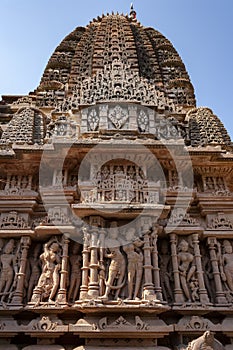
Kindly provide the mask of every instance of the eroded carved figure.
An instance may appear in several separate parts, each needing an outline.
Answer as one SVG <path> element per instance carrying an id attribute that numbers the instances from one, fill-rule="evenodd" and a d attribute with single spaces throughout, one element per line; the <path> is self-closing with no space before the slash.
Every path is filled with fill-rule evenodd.
<path id="1" fill-rule="evenodd" d="M 220 269 L 221 275 L 223 282 L 225 282 L 228 288 L 233 292 L 233 250 L 231 242 L 228 240 L 224 240 L 222 244 L 222 249 L 223 253 L 221 257 L 220 255 Z"/>
<path id="2" fill-rule="evenodd" d="M 124 286 L 125 282 L 124 278 L 126 269 L 126 262 L 124 257 L 120 249 L 120 243 L 117 238 L 119 235 L 119 230 L 116 222 L 112 222 L 110 228 L 110 237 L 106 241 L 106 247 L 105 258 L 111 259 L 110 264 L 108 270 L 108 277 L 106 280 L 106 289 L 104 295 L 100 298 L 104 299 L 108 299 L 110 292 L 115 290 L 114 300 L 115 298 L 116 300 L 119 296 L 121 288 Z"/>
<path id="3" fill-rule="evenodd" d="M 61 245 L 57 238 L 51 238 L 44 246 L 44 252 L 40 255 L 40 259 L 42 264 L 42 271 L 37 285 L 33 292 L 31 301 L 37 303 L 41 301 L 48 300 L 48 302 L 54 302 L 54 298 L 56 295 L 59 284 L 60 276 L 59 272 L 61 267 Z"/>
<path id="4" fill-rule="evenodd" d="M 5 245 L 3 249 L 3 251 L 0 257 L 1 266 L 0 279 L 0 290 L 1 302 L 4 303 L 4 302 L 9 300 L 10 299 L 10 295 L 14 288 L 14 277 L 15 277 L 18 270 L 17 262 L 19 247 L 15 253 L 15 243 L 14 239 L 10 239 Z"/>
<path id="5" fill-rule="evenodd" d="M 130 300 L 132 299 L 136 299 L 138 296 L 141 284 L 142 277 L 143 273 L 143 254 L 140 248 L 143 246 L 143 242 L 138 238 L 136 238 L 135 234 L 136 232 L 134 228 L 131 228 L 127 230 L 125 235 L 126 241 L 123 247 L 123 249 L 127 256 L 127 263 L 128 261 L 127 270 L 128 297 L 126 298 Z"/>
<path id="6" fill-rule="evenodd" d="M 173 296 L 171 284 L 172 276 L 171 256 L 169 253 L 169 249 L 167 240 L 163 240 L 161 244 L 160 251 L 160 270 L 161 286 L 164 298 L 167 301 L 171 301 L 173 300 Z"/>
<path id="7" fill-rule="evenodd" d="M 181 285 L 185 296 L 186 297 L 188 302 L 195 301 L 197 296 L 197 293 L 198 283 L 194 276 L 196 270 L 196 266 L 194 263 L 194 255 L 189 252 L 189 244 L 186 240 L 182 239 L 179 244 L 178 246 L 178 250 L 179 252 L 177 256 L 178 260 L 178 265 Z M 190 292 L 191 289 L 191 294 Z"/>

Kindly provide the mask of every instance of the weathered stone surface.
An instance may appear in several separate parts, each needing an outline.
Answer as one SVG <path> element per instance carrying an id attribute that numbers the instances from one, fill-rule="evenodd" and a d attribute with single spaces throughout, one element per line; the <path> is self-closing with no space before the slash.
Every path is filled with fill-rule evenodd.
<path id="1" fill-rule="evenodd" d="M 136 20 L 136 13 L 132 6 L 130 15 L 108 14 L 94 20 L 85 28 L 78 27 L 62 41 L 49 60 L 38 88 L 27 96 L 5 96 L 0 108 L 0 349 L 41 350 L 121 349 L 192 350 L 230 350 L 233 339 L 232 321 L 233 295 L 233 148 L 229 137 L 219 118 L 208 108 L 196 108 L 194 90 L 182 60 L 168 39 L 154 29 L 144 27 Z"/>

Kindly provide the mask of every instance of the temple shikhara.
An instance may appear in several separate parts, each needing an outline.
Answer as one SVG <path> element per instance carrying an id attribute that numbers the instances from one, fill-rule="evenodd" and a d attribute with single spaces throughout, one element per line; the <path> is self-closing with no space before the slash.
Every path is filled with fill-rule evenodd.
<path id="1" fill-rule="evenodd" d="M 130 15 L 115 13 L 103 15 L 93 20 L 85 27 L 78 27 L 61 41 L 48 61 L 38 87 L 26 96 L 3 95 L 0 104 L 0 350 L 99 350 L 103 349 L 184 350 L 233 350 L 233 146 L 229 136 L 221 121 L 210 108 L 196 106 L 194 89 L 183 61 L 170 41 L 157 30 L 143 26 L 137 19 L 136 12 L 132 6 Z"/>

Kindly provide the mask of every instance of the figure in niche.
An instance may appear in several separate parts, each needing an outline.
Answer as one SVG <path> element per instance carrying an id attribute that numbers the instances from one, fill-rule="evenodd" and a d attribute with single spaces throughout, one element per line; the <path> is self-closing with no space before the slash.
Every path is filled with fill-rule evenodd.
<path id="1" fill-rule="evenodd" d="M 206 288 L 211 301 L 212 302 L 214 302 L 214 297 L 215 299 L 214 292 L 215 289 L 214 284 L 214 278 L 212 266 L 210 259 L 206 252 L 205 247 L 202 245 L 200 245 L 201 258 L 202 264 L 202 268 L 204 272 L 203 276 L 204 278 L 205 286 Z"/>
<path id="2" fill-rule="evenodd" d="M 42 272 L 39 279 L 37 286 L 34 290 L 32 298 L 32 303 L 34 300 L 34 294 L 37 289 L 39 289 L 41 294 L 41 301 L 48 299 L 49 302 L 54 303 L 53 300 L 56 294 L 59 284 L 60 277 L 59 273 L 61 265 L 61 252 L 60 245 L 56 238 L 51 238 L 49 242 L 44 245 L 44 252 L 40 256 L 42 264 Z"/>
<path id="3" fill-rule="evenodd" d="M 10 294 L 12 290 L 12 288 L 15 272 L 14 267 L 18 266 L 17 265 L 17 255 L 14 254 L 14 246 L 15 244 L 14 239 L 10 239 L 8 243 L 6 244 L 0 257 L 1 266 L 0 283 L 0 288 L 1 302 L 4 303 L 6 296 Z"/>
<path id="4" fill-rule="evenodd" d="M 70 278 L 70 285 L 68 295 L 68 301 L 72 303 L 73 302 L 78 299 L 77 298 L 81 282 L 81 264 L 82 258 L 80 254 L 79 253 L 80 248 L 78 244 L 74 244 L 70 258 L 71 271 Z"/>
<path id="5" fill-rule="evenodd" d="M 194 255 L 189 252 L 189 244 L 186 240 L 182 239 L 178 247 L 179 252 L 177 256 L 178 260 L 178 265 L 180 276 L 180 280 L 183 291 L 185 295 L 188 300 L 188 302 L 191 302 L 191 297 L 189 289 L 191 279 L 193 278 L 196 270 L 196 266 L 194 264 Z"/>
<path id="6" fill-rule="evenodd" d="M 206 189 L 209 190 L 214 190 L 215 188 L 214 181 L 212 177 L 206 177 L 205 182 L 206 180 Z"/>
<path id="7" fill-rule="evenodd" d="M 106 249 L 105 254 L 104 253 L 105 258 L 111 259 L 108 271 L 108 277 L 106 281 L 106 285 L 105 294 L 100 299 L 108 299 L 110 292 L 116 290 L 114 298 L 117 299 L 119 296 L 121 288 L 124 286 L 125 282 L 124 278 L 126 270 L 126 263 L 123 255 L 120 250 L 120 243 L 117 238 L 119 235 L 119 231 L 116 222 L 112 222 L 110 228 L 110 237 L 105 241 L 105 245 Z"/>
<path id="8" fill-rule="evenodd" d="M 172 272 L 171 260 L 171 256 L 169 253 L 168 242 L 164 240 L 163 240 L 161 244 L 160 253 L 160 267 L 161 285 L 164 298 L 167 301 L 172 301 L 173 299 L 173 295 L 171 286 Z"/>
<path id="9" fill-rule="evenodd" d="M 223 252 L 222 259 L 220 259 L 220 268 L 221 276 L 224 282 L 226 282 L 227 285 L 229 289 L 233 292 L 233 249 L 231 244 L 230 241 L 226 240 L 224 240 L 223 243 Z"/>
<path id="10" fill-rule="evenodd" d="M 127 276 L 128 288 L 128 300 L 137 299 L 140 288 L 142 278 L 143 270 L 143 254 L 141 250 L 143 243 L 140 239 L 135 237 L 135 228 L 130 228 L 126 233 L 126 241 L 123 249 L 127 256 L 128 268 Z"/>
<path id="11" fill-rule="evenodd" d="M 28 266 L 27 271 L 29 275 L 27 281 L 29 282 L 27 282 L 25 287 L 28 287 L 27 294 L 27 300 L 30 301 L 32 296 L 32 293 L 34 288 L 37 284 L 41 273 L 41 264 L 39 258 L 39 256 L 41 248 L 41 244 L 37 244 L 35 247 L 31 256 L 29 256 L 28 262 Z"/>

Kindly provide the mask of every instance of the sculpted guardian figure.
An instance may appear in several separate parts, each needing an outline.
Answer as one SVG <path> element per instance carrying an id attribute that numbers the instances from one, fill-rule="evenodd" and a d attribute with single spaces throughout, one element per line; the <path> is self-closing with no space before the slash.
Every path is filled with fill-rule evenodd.
<path id="1" fill-rule="evenodd" d="M 180 280 L 183 291 L 189 303 L 191 301 L 191 297 L 189 289 L 190 282 L 196 270 L 196 266 L 193 263 L 194 259 L 194 255 L 192 254 L 188 251 L 189 247 L 189 243 L 185 240 L 184 239 L 179 243 L 178 250 L 179 252 L 177 256 L 178 260 L 178 265 L 180 276 Z"/>
<path id="2" fill-rule="evenodd" d="M 44 252 L 40 256 L 41 261 L 42 265 L 42 272 L 39 279 L 37 286 L 34 290 L 32 298 L 32 301 L 34 301 L 34 295 L 36 290 L 39 290 L 41 295 L 41 301 L 48 299 L 48 302 L 54 303 L 54 298 L 56 294 L 59 284 L 60 277 L 59 273 L 61 266 L 61 262 L 60 245 L 56 238 L 51 238 L 44 246 Z"/>
<path id="3" fill-rule="evenodd" d="M 233 290 L 233 249 L 231 244 L 230 241 L 226 240 L 224 240 L 223 243 L 223 249 L 222 262 L 220 261 L 222 263 L 222 267 L 220 264 L 220 271 L 222 272 L 221 274 L 223 281 L 227 283 L 227 285 L 232 292 Z"/>
<path id="4" fill-rule="evenodd" d="M 123 249 L 127 256 L 128 266 L 128 271 L 127 275 L 128 279 L 128 298 L 126 298 L 130 300 L 135 299 L 139 296 L 138 295 L 142 278 L 143 270 L 143 255 L 141 250 L 139 249 L 143 246 L 143 242 L 139 239 L 135 238 L 135 230 L 134 228 L 130 228 L 126 233 L 126 243 L 123 247 Z"/>
<path id="5" fill-rule="evenodd" d="M 120 243 L 118 239 L 117 239 L 119 231 L 116 222 L 112 222 L 110 229 L 110 237 L 106 241 L 106 250 L 105 255 L 104 253 L 105 258 L 111 259 L 108 271 L 108 277 L 106 281 L 106 285 L 105 294 L 100 299 L 108 299 L 111 290 L 116 290 L 115 297 L 116 300 L 119 296 L 121 288 L 123 287 L 125 283 L 124 279 L 126 268 L 126 264 L 125 259 L 123 255 L 120 250 Z"/>
<path id="6" fill-rule="evenodd" d="M 4 302 L 6 296 L 10 293 L 10 289 L 13 282 L 14 276 L 14 267 L 16 263 L 16 258 L 17 258 L 14 253 L 14 239 L 10 239 L 8 243 L 7 242 L 0 257 L 1 266 L 0 281 L 0 288 L 1 302 Z"/>

